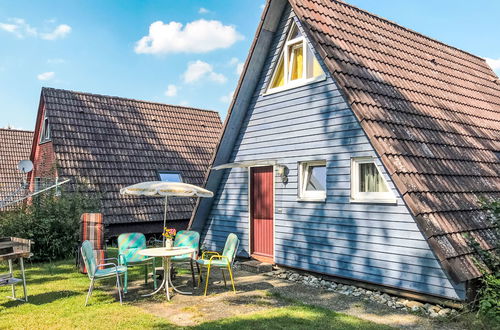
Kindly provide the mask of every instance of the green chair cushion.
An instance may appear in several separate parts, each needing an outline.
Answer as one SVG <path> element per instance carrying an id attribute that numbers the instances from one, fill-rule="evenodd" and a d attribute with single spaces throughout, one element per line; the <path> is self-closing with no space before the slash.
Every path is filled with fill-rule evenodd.
<path id="1" fill-rule="evenodd" d="M 228 264 L 226 259 L 212 259 L 211 266 L 220 267 L 227 267 Z M 199 264 L 203 266 L 207 266 L 210 264 L 210 260 L 206 259 L 198 259 L 196 262 Z"/>
<path id="2" fill-rule="evenodd" d="M 120 274 L 122 274 L 126 272 L 127 271 L 127 267 L 123 266 L 116 266 L 118 267 L 113 267 L 102 269 L 97 269 L 94 276 L 97 278 L 98 278 L 117 275 L 116 274 L 117 271 Z"/>
<path id="3" fill-rule="evenodd" d="M 192 248 L 196 250 L 195 255 L 196 255 L 199 248 L 199 244 L 200 236 L 198 232 L 192 231 L 182 230 L 177 233 L 174 243 L 174 247 L 183 247 Z M 172 262 L 183 262 L 188 261 L 192 258 L 192 254 L 184 254 L 186 255 L 174 256 L 171 259 Z"/>
<path id="4" fill-rule="evenodd" d="M 137 253 L 133 254 L 125 255 L 125 257 L 127 264 L 138 263 L 147 262 L 145 261 L 153 260 L 151 259 L 153 258 L 141 255 L 140 255 Z M 138 250 L 137 252 L 139 252 Z"/>
<path id="5" fill-rule="evenodd" d="M 230 234 L 229 234 L 226 240 L 226 241 L 222 255 L 227 257 L 229 258 L 230 262 L 232 262 L 236 255 L 237 249 L 239 245 L 239 240 L 237 236 L 233 233 L 232 233 Z"/>
<path id="6" fill-rule="evenodd" d="M 146 248 L 146 239 L 143 233 L 125 233 L 118 236 L 118 242 L 119 254 L 123 256 L 127 264 L 132 263 L 137 263 L 144 262 L 151 259 L 149 257 L 143 256 L 137 253 Z"/>

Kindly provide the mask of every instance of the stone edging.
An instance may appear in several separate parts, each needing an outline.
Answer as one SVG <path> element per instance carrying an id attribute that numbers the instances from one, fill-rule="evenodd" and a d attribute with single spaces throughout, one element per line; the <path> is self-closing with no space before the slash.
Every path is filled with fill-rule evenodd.
<path id="1" fill-rule="evenodd" d="M 263 274 L 267 276 L 271 276 L 313 287 L 320 288 L 345 295 L 362 298 L 362 299 L 386 305 L 394 309 L 405 310 L 405 311 L 418 313 L 426 315 L 432 318 L 440 317 L 453 316 L 458 314 L 457 310 L 427 303 L 423 303 L 416 301 L 389 295 L 390 294 L 365 289 L 351 285 L 347 285 L 328 280 L 309 274 L 300 274 L 291 270 L 279 269 Z"/>

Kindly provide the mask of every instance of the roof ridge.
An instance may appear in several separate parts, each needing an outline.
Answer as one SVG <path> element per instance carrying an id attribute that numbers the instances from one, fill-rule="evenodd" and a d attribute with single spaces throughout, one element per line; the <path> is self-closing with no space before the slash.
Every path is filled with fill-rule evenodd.
<path id="1" fill-rule="evenodd" d="M 106 98 L 115 99 L 125 100 L 143 103 L 160 105 L 193 110 L 200 111 L 204 111 L 208 112 L 219 113 L 219 111 L 215 110 L 205 109 L 186 106 L 180 105 L 176 105 L 158 102 L 142 100 L 130 98 L 101 94 L 86 92 L 77 91 L 71 90 L 48 87 L 42 87 L 42 91 L 49 90 L 66 92 L 85 95 L 102 97 Z"/>
<path id="2" fill-rule="evenodd" d="M 34 131 L 22 129 L 12 128 L 0 128 L 1 131 L 14 131 L 19 132 L 34 133 Z"/>
<path id="3" fill-rule="evenodd" d="M 440 44 L 466 54 L 474 57 L 486 63 L 486 60 L 482 57 L 478 56 L 467 51 L 451 45 L 437 39 L 433 38 L 409 28 L 389 19 L 360 8 L 344 1 L 345 0 L 329 0 L 353 9 L 373 17 L 395 26 L 398 28 L 405 30 L 411 33 Z"/>

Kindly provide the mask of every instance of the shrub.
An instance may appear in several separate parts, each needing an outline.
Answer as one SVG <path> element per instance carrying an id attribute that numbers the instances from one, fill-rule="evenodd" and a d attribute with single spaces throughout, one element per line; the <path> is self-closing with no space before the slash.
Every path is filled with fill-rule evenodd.
<path id="1" fill-rule="evenodd" d="M 483 200 L 482 204 L 486 211 L 487 218 L 493 224 L 495 240 L 495 248 L 491 251 L 482 250 L 478 242 L 472 238 L 468 237 L 470 245 L 475 249 L 483 264 L 487 266 L 490 272 L 485 274 L 481 279 L 481 287 L 478 292 L 478 313 L 487 319 L 494 322 L 500 323 L 500 258 L 499 254 L 500 248 L 500 200 Z"/>
<path id="2" fill-rule="evenodd" d="M 76 190 L 63 191 L 57 195 L 53 193 L 43 193 L 33 198 L 32 203 L 18 206 L 15 210 L 0 212 L 0 236 L 11 236 L 31 239 L 35 243 L 32 247 L 33 256 L 32 261 L 51 261 L 70 257 L 74 255 L 75 248 L 79 238 L 79 220 L 82 213 L 87 212 L 98 212 L 99 208 L 97 196 Z"/>
<path id="3" fill-rule="evenodd" d="M 497 275 L 492 274 L 484 276 L 482 280 L 482 287 L 479 293 L 478 312 L 487 319 L 494 321 L 500 324 L 500 277 Z"/>

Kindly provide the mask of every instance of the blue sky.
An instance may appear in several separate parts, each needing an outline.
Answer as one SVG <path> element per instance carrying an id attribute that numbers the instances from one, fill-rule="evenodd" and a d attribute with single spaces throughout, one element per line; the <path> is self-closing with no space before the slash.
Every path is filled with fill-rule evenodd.
<path id="1" fill-rule="evenodd" d="M 19 0 L 0 0 L 0 127 L 12 126 L 23 129 L 33 129 L 41 87 L 45 86 L 174 104 L 180 104 L 220 111 L 222 118 L 226 113 L 230 96 L 237 82 L 239 69 L 245 59 L 260 18 L 264 0 L 179 0 L 175 1 L 65 0 L 35 1 Z M 477 55 L 493 59 L 492 64 L 500 73 L 500 1 L 494 0 L 404 0 L 347 0 L 352 4 L 434 38 Z"/>

